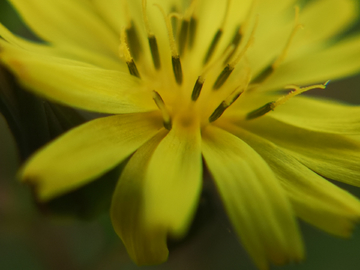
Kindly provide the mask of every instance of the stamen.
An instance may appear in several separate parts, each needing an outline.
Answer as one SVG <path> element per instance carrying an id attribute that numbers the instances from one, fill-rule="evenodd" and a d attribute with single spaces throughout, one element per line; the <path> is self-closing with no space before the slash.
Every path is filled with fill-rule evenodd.
<path id="1" fill-rule="evenodd" d="M 137 29 L 133 20 L 131 20 L 130 15 L 130 11 L 126 0 L 122 0 L 123 10 L 123 14 L 125 18 L 126 24 L 125 29 L 128 46 L 132 55 L 132 57 L 136 60 L 138 60 L 141 54 L 140 54 L 142 50 L 141 45 L 141 44 Z"/>
<path id="2" fill-rule="evenodd" d="M 220 88 L 226 81 L 229 77 L 234 69 L 234 67 L 228 64 L 223 70 L 218 77 L 213 86 L 213 89 L 216 90 Z"/>
<path id="3" fill-rule="evenodd" d="M 299 30 L 303 28 L 303 25 L 298 23 L 299 17 L 299 8 L 297 5 L 295 8 L 295 24 L 294 28 L 291 33 L 287 42 L 282 52 L 275 62 L 274 61 L 273 67 L 274 69 L 278 67 L 285 59 L 289 50 L 291 43 L 293 40 L 295 36 L 295 35 L 298 31 Z"/>
<path id="4" fill-rule="evenodd" d="M 120 46 L 119 50 L 120 52 L 120 56 L 123 57 L 128 67 L 130 74 L 139 78 L 141 78 L 135 63 L 131 55 L 130 50 L 128 46 L 126 32 L 125 28 L 122 28 L 120 38 Z"/>
<path id="5" fill-rule="evenodd" d="M 254 78 L 252 82 L 253 84 L 257 84 L 261 83 L 270 76 L 279 65 L 285 60 L 289 50 L 291 44 L 295 36 L 298 31 L 299 30 L 303 28 L 303 25 L 298 22 L 299 18 L 299 8 L 297 5 L 295 8 L 295 18 L 294 27 L 290 35 L 286 44 L 281 53 L 273 63 L 272 65 L 264 69 L 259 75 Z"/>
<path id="6" fill-rule="evenodd" d="M 257 109 L 247 114 L 246 119 L 247 120 L 251 120 L 259 117 L 262 116 L 271 111 L 275 108 L 274 106 L 274 102 L 269 102 Z"/>
<path id="7" fill-rule="evenodd" d="M 285 89 L 292 89 L 295 91 L 292 91 L 285 96 L 284 96 L 280 98 L 274 103 L 274 107 L 276 107 L 283 104 L 289 100 L 291 98 L 295 96 L 310 90 L 317 89 L 325 89 L 328 84 L 331 81 L 329 80 L 324 83 L 305 87 L 300 87 L 295 85 L 291 85 L 285 86 Z"/>
<path id="8" fill-rule="evenodd" d="M 172 62 L 174 75 L 177 83 L 180 85 L 182 84 L 183 78 L 182 68 L 180 59 L 175 42 L 170 20 L 168 16 L 166 16 L 165 12 L 160 5 L 156 4 L 154 4 L 160 11 L 162 14 L 166 24 L 170 46 L 172 57 Z"/>
<path id="9" fill-rule="evenodd" d="M 164 19 L 168 33 L 169 42 L 172 55 L 173 56 L 177 56 L 179 55 L 177 49 L 174 38 L 173 31 L 171 25 L 171 23 L 168 16 L 167 16 L 165 12 L 161 6 L 157 4 L 154 4 L 160 11 Z"/>
<path id="10" fill-rule="evenodd" d="M 238 87 L 238 88 L 234 90 L 232 94 L 219 105 L 212 114 L 209 118 L 209 121 L 210 123 L 215 121 L 223 114 L 225 110 L 233 104 L 240 96 L 244 91 L 244 87 L 241 91 L 236 91 L 241 87 Z"/>
<path id="11" fill-rule="evenodd" d="M 161 112 L 162 114 L 164 127 L 169 130 L 171 130 L 172 127 L 172 123 L 170 114 L 162 98 L 159 93 L 154 90 L 153 91 L 153 98 L 157 106 Z"/>
<path id="12" fill-rule="evenodd" d="M 242 39 L 243 35 L 241 31 L 241 27 L 239 26 L 238 26 L 235 31 L 235 35 L 234 33 L 232 40 L 228 46 L 229 49 L 229 47 L 233 47 L 233 48 L 231 52 L 227 58 L 225 59 L 224 64 L 228 63 L 231 58 L 235 53 Z"/>
<path id="13" fill-rule="evenodd" d="M 183 76 L 181 62 L 179 56 L 172 56 L 172 61 L 173 71 L 175 78 L 176 82 L 180 85 L 182 84 L 183 80 Z"/>
<path id="14" fill-rule="evenodd" d="M 197 25 L 197 20 L 194 13 L 195 13 L 196 5 L 198 4 L 198 0 L 192 0 L 191 4 L 186 13 L 185 17 L 189 23 L 188 32 L 188 46 L 190 50 L 193 47 L 194 43 Z"/>
<path id="15" fill-rule="evenodd" d="M 146 9 L 147 11 L 147 0 L 142 0 L 142 8 L 144 23 L 146 31 L 148 36 L 153 36 L 153 34 L 151 30 L 147 14 Z"/>
<path id="16" fill-rule="evenodd" d="M 207 63 L 214 52 L 223 33 L 223 32 L 220 28 L 216 33 L 214 37 L 206 55 L 203 62 L 204 66 Z"/>
<path id="17" fill-rule="evenodd" d="M 247 114 L 246 118 L 247 120 L 251 120 L 259 117 L 264 115 L 273 110 L 278 106 L 283 104 L 293 97 L 300 94 L 313 89 L 325 89 L 330 80 L 328 80 L 323 84 L 319 84 L 306 87 L 301 87 L 293 85 L 286 86 L 285 89 L 293 89 L 295 90 L 288 93 L 288 94 L 284 96 L 279 98 L 277 101 L 273 101 L 268 103 L 257 109 Z"/>
<path id="18" fill-rule="evenodd" d="M 205 82 L 203 77 L 201 76 L 199 76 L 194 86 L 191 98 L 192 98 L 192 101 L 196 101 L 200 95 L 204 82 Z"/>
<path id="19" fill-rule="evenodd" d="M 261 83 L 273 73 L 274 69 L 273 65 L 270 65 L 261 72 L 252 80 L 252 84 L 259 84 Z"/>
<path id="20" fill-rule="evenodd" d="M 172 29 L 173 29 L 175 34 L 177 33 L 178 25 L 178 18 L 176 17 L 172 17 L 171 20 Z M 172 5 L 171 10 L 171 14 L 174 13 L 179 13 L 179 12 L 178 8 L 174 5 Z"/>
<path id="21" fill-rule="evenodd" d="M 195 39 L 196 32 L 197 26 L 197 20 L 193 15 L 190 19 L 189 25 L 189 29 L 188 44 L 190 45 L 188 45 L 190 49 L 193 47 Z"/>
<path id="22" fill-rule="evenodd" d="M 254 41 L 254 36 L 257 25 L 257 20 L 253 29 L 249 39 L 247 43 L 243 49 L 232 62 L 229 63 L 223 70 L 218 77 L 213 86 L 213 89 L 216 90 L 220 88 L 227 80 L 235 68 L 236 66 L 240 61 Z M 233 47 L 229 47 L 228 50 L 229 48 L 231 49 Z"/>
<path id="23" fill-rule="evenodd" d="M 139 37 L 138 32 L 133 21 L 131 21 L 130 27 L 127 27 L 126 29 L 126 33 L 129 45 L 130 51 L 132 55 L 135 60 L 138 60 L 141 54 L 140 54 L 142 49 L 141 47 L 141 43 Z"/>
<path id="24" fill-rule="evenodd" d="M 141 78 L 136 65 L 134 61 L 132 59 L 130 62 L 126 62 L 128 67 L 128 69 L 131 75 L 135 76 L 139 78 Z"/>
<path id="25" fill-rule="evenodd" d="M 230 6 L 231 0 L 227 0 L 226 10 L 225 11 L 222 22 L 219 29 L 216 33 L 214 37 L 206 55 L 205 56 L 203 63 L 204 65 L 209 61 L 215 50 L 218 44 L 223 33 L 223 30 L 227 20 Z"/>
<path id="26" fill-rule="evenodd" d="M 188 21 L 190 20 L 184 19 L 181 24 L 180 30 L 178 38 L 179 53 L 181 57 L 182 56 L 184 52 L 186 43 L 187 42 L 189 26 L 190 22 Z"/>
<path id="27" fill-rule="evenodd" d="M 161 67 L 160 56 L 157 41 L 155 36 L 151 30 L 148 18 L 146 11 L 147 7 L 147 0 L 142 0 L 142 7 L 144 23 L 145 27 L 148 37 L 148 41 L 155 69 L 159 70 Z"/>
<path id="28" fill-rule="evenodd" d="M 205 66 L 201 75 L 204 79 L 204 81 L 206 77 L 210 70 L 211 70 L 215 67 L 219 66 L 219 63 L 223 61 L 223 59 L 227 57 L 233 48 L 232 46 L 230 47 L 229 47 L 225 50 L 224 54 L 220 55 L 219 56 L 219 57 L 211 62 Z"/>
<path id="29" fill-rule="evenodd" d="M 149 36 L 148 39 L 150 49 L 154 65 L 154 66 L 158 71 L 161 68 L 160 55 L 157 43 L 156 37 L 154 36 Z"/>
<path id="30" fill-rule="evenodd" d="M 235 58 L 232 62 L 231 62 L 228 64 L 234 67 L 240 62 L 242 58 L 248 50 L 253 44 L 255 39 L 255 34 L 258 24 L 258 17 L 257 17 L 252 31 L 249 38 L 247 43 L 243 49 L 241 51 Z"/>
<path id="31" fill-rule="evenodd" d="M 124 15 L 127 27 L 130 27 L 131 25 L 130 11 L 128 5 L 127 0 L 122 0 L 123 10 L 123 15 Z"/>
<path id="32" fill-rule="evenodd" d="M 233 45 L 234 46 L 234 50 L 232 52 L 229 56 L 224 63 L 228 63 L 232 57 L 235 53 L 242 41 L 244 36 L 245 31 L 250 23 L 250 19 L 252 18 L 255 7 L 257 3 L 257 0 L 253 0 L 250 7 L 248 11 L 245 19 L 242 23 L 242 24 L 237 27 L 235 33 L 231 42 L 229 45 L 229 46 Z M 256 16 L 256 25 L 257 23 L 258 18 Z"/>

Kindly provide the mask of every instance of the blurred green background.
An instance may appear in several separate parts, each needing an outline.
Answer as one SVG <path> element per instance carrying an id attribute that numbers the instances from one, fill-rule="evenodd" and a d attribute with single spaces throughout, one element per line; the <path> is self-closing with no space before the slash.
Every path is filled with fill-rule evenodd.
<path id="1" fill-rule="evenodd" d="M 175 244 L 171 249 L 169 261 L 162 265 L 149 267 L 137 267 L 129 258 L 123 245 L 112 229 L 109 216 L 106 212 L 92 220 L 82 220 L 42 215 L 35 206 L 29 188 L 19 183 L 15 178 L 19 163 L 13 139 L 2 116 L 0 114 L 0 269 L 4 270 L 85 269 L 93 270 L 98 269 L 111 270 L 119 269 L 130 270 L 134 269 L 175 270 L 186 269 L 190 270 L 245 269 L 255 269 L 237 239 L 218 201 L 210 204 L 210 214 L 206 215 L 193 232 L 185 241 Z M 300 222 L 305 242 L 307 253 L 305 261 L 300 264 L 277 267 L 271 269 L 296 270 L 317 270 L 321 269 L 334 270 L 360 270 L 360 230 L 356 229 L 352 238 L 348 240 L 336 238 L 305 224 Z M 345 80 L 331 83 L 325 91 L 312 91 L 312 95 L 324 95 L 360 105 L 360 75 Z M 6 1 L 0 0 L 0 21 L 12 30 L 25 36 L 31 37 L 31 33 L 26 30 Z M 343 185 L 341 186 L 360 198 L 360 189 Z M 360 30 L 358 23 L 351 32 Z"/>

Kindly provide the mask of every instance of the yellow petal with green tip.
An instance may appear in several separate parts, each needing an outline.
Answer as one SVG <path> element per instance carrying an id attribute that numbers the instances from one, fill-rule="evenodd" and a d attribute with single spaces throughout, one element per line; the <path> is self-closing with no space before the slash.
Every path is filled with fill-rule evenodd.
<path id="1" fill-rule="evenodd" d="M 38 196 L 41 201 L 45 201 L 84 185 L 114 167 L 132 153 L 144 143 L 158 132 L 162 125 L 161 116 L 156 112 L 144 113 L 110 116 L 93 120 L 72 130 L 42 149 L 31 158 L 21 170 L 20 176 L 23 181 L 33 184 L 37 191 Z"/>

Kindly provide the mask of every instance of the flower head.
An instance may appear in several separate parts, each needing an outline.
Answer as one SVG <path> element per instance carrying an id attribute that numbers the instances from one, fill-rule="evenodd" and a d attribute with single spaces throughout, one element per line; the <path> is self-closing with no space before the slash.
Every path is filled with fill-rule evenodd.
<path id="1" fill-rule="evenodd" d="M 13 4 L 33 31 L 48 43 L 36 44 L 17 37 L 1 25 L 1 61 L 11 69 L 28 89 L 51 100 L 84 109 L 113 115 L 93 120 L 67 133 L 37 153 L 21 170 L 21 179 L 35 185 L 39 199 L 45 201 L 86 184 L 129 157 L 113 195 L 111 213 L 114 228 L 125 244 L 130 255 L 138 264 L 160 263 L 167 259 L 168 253 L 166 242 L 168 237 L 181 238 L 186 234 L 198 204 L 202 185 L 202 173 L 205 167 L 210 171 L 231 221 L 241 241 L 259 269 L 267 269 L 269 262 L 277 264 L 301 260 L 304 255 L 303 245 L 296 220 L 296 216 L 330 233 L 341 236 L 349 236 L 354 222 L 360 218 L 360 203 L 356 198 L 327 181 L 324 177 L 360 186 L 359 108 L 297 95 L 315 88 L 325 89 L 327 81 L 356 73 L 360 70 L 360 37 L 356 36 L 334 43 L 334 38 L 354 20 L 356 0 L 324 0 L 312 2 L 301 8 L 296 7 L 297 1 L 241 0 L 145 1 L 108 0 L 78 1 L 11 0 Z M 285 88 L 293 89 L 290 93 L 278 92 Z"/>

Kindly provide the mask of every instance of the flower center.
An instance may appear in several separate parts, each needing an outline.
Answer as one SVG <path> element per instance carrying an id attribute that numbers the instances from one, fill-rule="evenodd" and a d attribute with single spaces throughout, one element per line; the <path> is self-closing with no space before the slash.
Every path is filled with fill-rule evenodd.
<path id="1" fill-rule="evenodd" d="M 198 1 L 193 0 L 188 8 L 183 13 L 175 12 L 166 13 L 162 6 L 155 4 L 151 7 L 147 7 L 147 0 L 142 0 L 142 24 L 145 30 L 147 43 L 148 49 L 146 55 L 145 50 L 139 50 L 139 44 L 143 43 L 134 23 L 129 19 L 128 26 L 122 29 L 120 51 L 122 57 L 128 65 L 129 73 L 142 80 L 144 87 L 153 92 L 153 98 L 163 117 L 164 127 L 170 130 L 175 123 L 187 128 L 195 126 L 203 127 L 215 121 L 248 89 L 253 89 L 265 81 L 284 60 L 294 36 L 301 26 L 298 22 L 298 9 L 296 9 L 295 24 L 286 45 L 280 54 L 271 65 L 266 68 L 256 77 L 252 78 L 250 65 L 246 58 L 246 54 L 253 43 L 257 25 L 257 17 L 253 15 L 254 4 L 249 10 L 247 16 L 236 27 L 232 38 L 227 44 L 222 41 L 227 25 L 227 21 L 231 0 L 227 0 L 224 9 L 219 25 L 210 43 L 204 43 L 197 34 L 208 29 L 199 29 L 198 16 Z M 268 103 L 256 110 L 248 113 L 246 119 L 253 119 L 263 115 L 283 103 L 291 97 L 308 90 L 319 87 L 324 88 L 326 84 L 303 88 L 292 86 L 295 91 L 280 100 Z M 153 12 L 147 12 L 151 8 L 155 8 Z M 149 15 L 153 16 L 151 21 Z"/>

